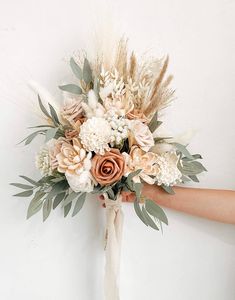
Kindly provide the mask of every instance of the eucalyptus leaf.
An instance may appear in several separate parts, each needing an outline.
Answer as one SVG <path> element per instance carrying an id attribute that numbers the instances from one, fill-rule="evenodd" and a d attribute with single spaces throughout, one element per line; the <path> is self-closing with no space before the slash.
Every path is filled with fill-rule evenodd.
<path id="1" fill-rule="evenodd" d="M 196 175 L 202 173 L 204 171 L 204 167 L 203 167 L 200 165 L 196 163 L 198 162 L 194 161 L 188 162 L 182 161 L 183 166 L 179 166 L 179 168 L 182 173 L 183 174 L 188 176 L 191 175 Z"/>
<path id="2" fill-rule="evenodd" d="M 16 194 L 12 196 L 21 197 L 28 197 L 32 195 L 33 194 L 33 190 L 26 190 L 28 191 L 21 192 L 17 194 Z"/>
<path id="3" fill-rule="evenodd" d="M 58 194 L 65 191 L 66 190 L 67 190 L 69 185 L 68 184 L 66 180 L 62 181 L 64 182 L 59 182 L 53 185 L 51 190 L 48 195 L 49 198 L 53 198 L 54 197 Z"/>
<path id="4" fill-rule="evenodd" d="M 134 207 L 136 214 L 145 225 L 148 226 L 148 224 L 145 219 L 144 217 L 138 201 L 137 199 L 135 202 L 134 200 Z"/>
<path id="5" fill-rule="evenodd" d="M 46 108 L 44 106 L 39 95 L 38 94 L 38 99 L 39 105 L 41 110 L 47 118 L 51 119 L 51 117 L 49 113 L 48 113 Z"/>
<path id="6" fill-rule="evenodd" d="M 10 185 L 15 186 L 15 187 L 27 190 L 35 188 L 32 186 L 19 183 L 10 183 Z"/>
<path id="7" fill-rule="evenodd" d="M 82 79 L 82 71 L 79 65 L 75 62 L 74 58 L 71 57 L 70 62 L 70 66 L 75 76 L 80 80 Z"/>
<path id="8" fill-rule="evenodd" d="M 41 125 L 28 127 L 28 129 L 42 128 L 54 128 L 54 126 L 47 124 L 49 125 Z"/>
<path id="9" fill-rule="evenodd" d="M 64 217 L 66 217 L 70 211 L 72 206 L 72 202 L 71 202 L 65 206 L 64 209 Z"/>
<path id="10" fill-rule="evenodd" d="M 169 194 L 174 195 L 175 193 L 172 187 L 171 186 L 167 186 L 163 184 L 160 186 Z"/>
<path id="11" fill-rule="evenodd" d="M 191 156 L 193 157 L 193 160 L 202 159 L 202 156 L 199 154 L 195 154 Z M 192 159 L 186 158 L 188 157 L 183 157 L 182 160 L 185 161 L 191 161 Z"/>
<path id="12" fill-rule="evenodd" d="M 47 219 L 50 214 L 52 206 L 52 199 L 50 198 L 48 198 L 44 201 L 43 206 L 43 222 Z"/>
<path id="13" fill-rule="evenodd" d="M 107 193 L 110 200 L 116 200 L 116 196 L 113 190 L 114 189 L 110 189 L 105 192 Z"/>
<path id="14" fill-rule="evenodd" d="M 133 185 L 134 191 L 138 200 L 140 200 L 142 187 L 143 186 L 142 183 L 134 183 Z"/>
<path id="15" fill-rule="evenodd" d="M 38 183 L 34 180 L 26 176 L 22 175 L 18 176 L 20 177 L 32 184 L 36 186 L 38 186 Z"/>
<path id="16" fill-rule="evenodd" d="M 54 199 L 53 204 L 53 209 L 55 209 L 63 200 L 65 198 L 66 192 L 62 192 L 62 193 L 57 194 Z"/>
<path id="17" fill-rule="evenodd" d="M 78 198 L 74 207 L 73 214 L 72 212 L 72 217 L 74 216 L 80 211 L 84 204 L 86 197 L 86 193 L 82 193 Z"/>
<path id="18" fill-rule="evenodd" d="M 32 133 L 28 136 L 18 143 L 19 144 L 23 142 L 25 142 L 25 145 L 27 145 L 39 134 L 45 133 L 45 130 L 39 130 L 37 131 L 36 131 Z"/>
<path id="19" fill-rule="evenodd" d="M 195 159 L 194 158 L 187 149 L 186 146 L 183 145 L 179 143 L 172 143 L 177 149 L 177 150 L 183 154 L 183 155 L 191 160 Z"/>
<path id="20" fill-rule="evenodd" d="M 160 121 L 158 121 L 158 111 L 156 111 L 151 120 L 149 124 L 148 125 L 149 128 L 152 133 L 163 123 Z"/>
<path id="21" fill-rule="evenodd" d="M 70 203 L 71 202 L 77 197 L 78 197 L 80 193 L 77 193 L 73 191 L 72 193 L 71 191 L 70 195 L 69 193 L 65 200 L 63 204 L 63 207 Z"/>
<path id="22" fill-rule="evenodd" d="M 45 142 L 47 142 L 55 137 L 56 134 L 59 128 L 51 128 L 46 131 Z"/>
<path id="23" fill-rule="evenodd" d="M 196 166 L 203 171 L 207 171 L 207 170 L 203 165 L 203 164 L 197 161 L 194 161 L 192 162 L 194 166 Z"/>
<path id="24" fill-rule="evenodd" d="M 168 225 L 168 220 L 166 215 L 162 208 L 159 206 L 154 202 L 152 200 L 146 199 L 145 203 L 145 207 L 148 213 L 155 217 L 167 225 Z"/>
<path id="25" fill-rule="evenodd" d="M 86 83 L 88 84 L 92 82 L 92 71 L 88 60 L 87 59 L 87 58 L 84 59 L 83 72 L 83 78 L 85 82 Z"/>
<path id="26" fill-rule="evenodd" d="M 188 177 L 193 181 L 195 182 L 199 182 L 199 180 L 196 175 L 189 175 Z"/>
<path id="27" fill-rule="evenodd" d="M 27 219 L 28 219 L 35 214 L 40 210 L 43 204 L 43 199 L 42 199 L 45 194 L 45 192 L 37 191 L 34 196 L 29 205 L 27 212 Z"/>
<path id="28" fill-rule="evenodd" d="M 67 92 L 74 94 L 80 95 L 82 93 L 82 89 L 77 85 L 73 84 L 66 84 L 68 85 L 59 86 L 60 89 Z"/>
<path id="29" fill-rule="evenodd" d="M 58 116 L 53 106 L 49 103 L 48 102 L 49 106 L 51 115 L 53 121 L 55 125 L 59 125 L 60 124 Z"/>
<path id="30" fill-rule="evenodd" d="M 158 226 L 156 224 L 153 220 L 149 215 L 146 210 L 144 206 L 142 206 L 142 213 L 145 219 L 149 226 L 156 230 L 159 230 Z"/>
<path id="31" fill-rule="evenodd" d="M 133 186 L 133 178 L 137 175 L 143 170 L 139 169 L 131 173 L 127 176 L 127 182 L 128 186 L 132 191 L 134 187 Z"/>

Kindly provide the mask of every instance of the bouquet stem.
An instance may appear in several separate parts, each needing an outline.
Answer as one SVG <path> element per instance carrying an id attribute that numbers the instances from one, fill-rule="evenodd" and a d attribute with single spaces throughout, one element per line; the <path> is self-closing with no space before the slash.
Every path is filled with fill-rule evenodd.
<path id="1" fill-rule="evenodd" d="M 105 258 L 106 256 L 105 271 L 104 283 L 105 293 L 105 300 L 120 300 L 119 293 L 119 279 L 120 261 L 121 247 L 123 224 L 123 213 L 121 207 L 122 202 L 122 198 L 119 193 L 116 200 L 110 200 L 106 194 L 104 195 L 106 207 L 106 224 L 105 247 Z"/>

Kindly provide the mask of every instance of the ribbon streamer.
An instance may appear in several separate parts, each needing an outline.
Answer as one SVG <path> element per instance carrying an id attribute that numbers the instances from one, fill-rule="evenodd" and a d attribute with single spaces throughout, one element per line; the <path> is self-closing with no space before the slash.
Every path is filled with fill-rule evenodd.
<path id="1" fill-rule="evenodd" d="M 120 300 L 119 293 L 119 279 L 120 261 L 121 247 L 123 224 L 123 213 L 121 208 L 122 198 L 120 194 L 118 195 L 116 200 L 110 200 L 106 194 L 104 196 L 105 200 L 106 210 L 106 230 L 105 243 L 106 241 L 105 250 L 105 255 L 106 259 L 105 270 L 104 282 L 105 294 L 105 300 Z"/>

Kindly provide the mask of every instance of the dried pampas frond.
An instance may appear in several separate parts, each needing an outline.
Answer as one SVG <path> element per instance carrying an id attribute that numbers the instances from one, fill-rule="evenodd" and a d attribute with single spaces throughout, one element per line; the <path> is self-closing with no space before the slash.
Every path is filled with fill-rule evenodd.
<path id="1" fill-rule="evenodd" d="M 136 57 L 134 53 L 133 51 L 130 57 L 129 68 L 129 76 L 133 81 L 135 78 L 137 66 L 137 62 Z"/>
<path id="2" fill-rule="evenodd" d="M 164 106 L 165 108 L 166 103 L 164 103 L 163 99 L 160 94 L 161 85 L 164 78 L 165 73 L 166 73 L 169 61 L 169 57 L 167 56 L 160 71 L 160 72 L 154 82 L 151 90 L 150 95 L 145 103 L 147 103 L 147 107 L 144 110 L 145 115 L 148 116 L 153 114 L 157 111 L 161 110 Z M 162 86 L 163 86 L 164 89 L 164 83 Z M 169 78 L 168 76 L 168 80 L 169 82 Z M 164 82 L 167 83 L 167 82 L 168 81 Z M 170 82 L 167 84 L 168 85 Z"/>
<path id="3" fill-rule="evenodd" d="M 128 53 L 127 46 L 128 40 L 124 38 L 121 38 L 118 45 L 116 55 L 115 63 L 115 67 L 119 74 L 121 76 L 125 79 L 127 79 L 127 59 Z"/>

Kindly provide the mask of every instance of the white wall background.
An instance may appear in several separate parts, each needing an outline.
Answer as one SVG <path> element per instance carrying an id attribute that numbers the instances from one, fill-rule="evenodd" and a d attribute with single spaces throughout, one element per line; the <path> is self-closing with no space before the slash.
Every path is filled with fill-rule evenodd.
<path id="1" fill-rule="evenodd" d="M 33 79 L 38 81 L 60 100 L 61 96 L 56 86 L 71 74 L 64 58 L 70 56 L 74 50 L 85 47 L 94 23 L 94 16 L 103 20 L 104 10 L 98 1 L 72 0 L 20 0 L 0 0 L 0 127 L 1 131 L 0 166 L 1 177 L 0 218 L 0 300 L 102 300 L 104 212 L 96 199 L 90 198 L 82 211 L 77 217 L 64 219 L 59 208 L 54 212 L 46 223 L 42 224 L 40 214 L 25 222 L 28 200 L 11 197 L 17 191 L 7 183 L 17 181 L 17 174 L 23 174 L 34 177 L 38 176 L 33 164 L 35 153 L 40 142 L 36 142 L 30 147 L 16 146 L 16 142 L 26 135 L 26 127 L 37 124 L 38 120 L 31 112 L 28 101 L 36 105 L 36 98 L 27 86 L 28 80 Z M 234 74 L 235 66 L 234 51 L 235 2 L 230 0 L 203 0 L 193 1 L 147 0 L 143 1 L 129 0 L 112 1 L 110 5 L 130 39 L 130 45 L 142 52 L 151 48 L 157 53 L 169 53 L 171 58 L 171 71 L 175 76 L 174 85 L 177 89 L 178 99 L 168 111 L 168 128 L 177 134 L 188 128 L 199 130 L 191 145 L 191 149 L 202 154 L 209 172 L 201 177 L 201 183 L 196 186 L 235 189 L 235 101 Z M 205 220 L 167 210 L 170 226 L 164 229 L 164 235 L 147 229 L 136 217 L 132 205 L 124 205 L 125 223 L 121 271 L 121 300 L 199 300 L 235 300 L 235 227 Z"/>

